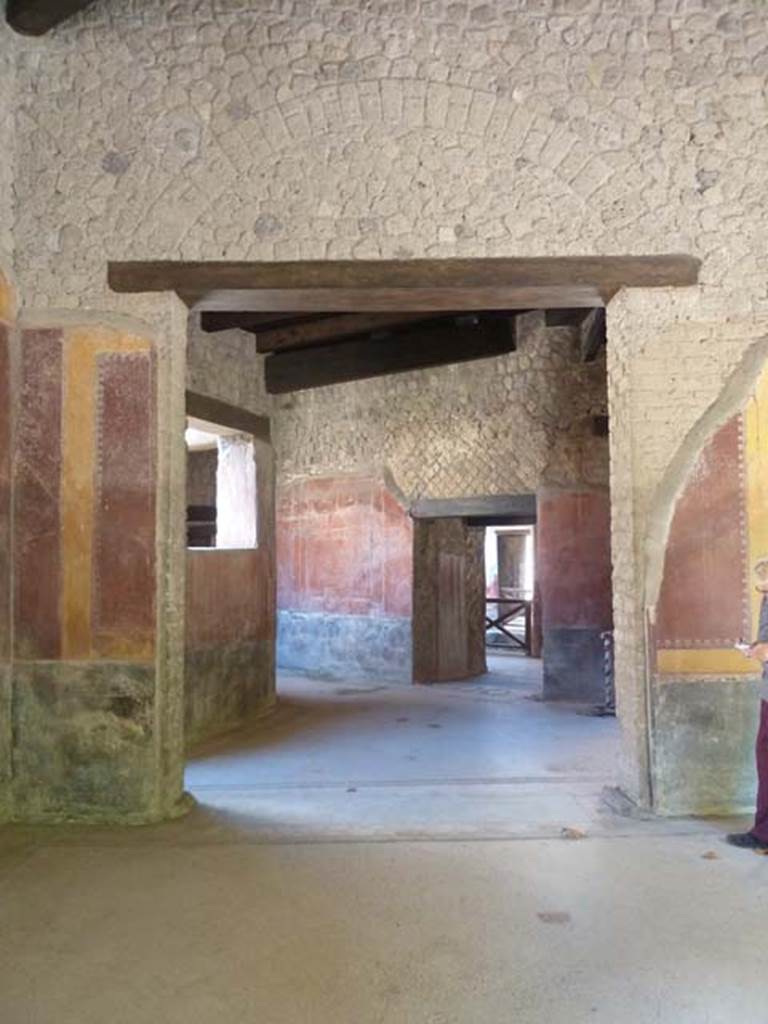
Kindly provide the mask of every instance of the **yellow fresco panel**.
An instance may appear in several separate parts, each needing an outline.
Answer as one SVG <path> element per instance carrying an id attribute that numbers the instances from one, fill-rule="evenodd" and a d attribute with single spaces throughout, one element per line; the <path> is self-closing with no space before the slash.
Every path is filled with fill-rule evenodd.
<path id="1" fill-rule="evenodd" d="M 15 316 L 15 296 L 10 283 L 1 271 L 0 273 L 0 319 L 9 322 L 13 320 Z"/>
<path id="2" fill-rule="evenodd" d="M 663 675 L 718 675 L 722 676 L 760 674 L 760 668 L 758 664 L 733 648 L 721 649 L 660 649 L 657 653 L 657 672 Z"/>
<path id="3" fill-rule="evenodd" d="M 145 339 L 99 327 L 88 327 L 70 331 L 66 338 L 62 424 L 62 482 L 61 486 L 62 560 L 62 654 L 65 659 L 87 659 L 93 657 L 92 630 L 93 545 L 96 453 L 96 377 L 97 359 L 101 354 L 146 351 L 151 346 Z"/>

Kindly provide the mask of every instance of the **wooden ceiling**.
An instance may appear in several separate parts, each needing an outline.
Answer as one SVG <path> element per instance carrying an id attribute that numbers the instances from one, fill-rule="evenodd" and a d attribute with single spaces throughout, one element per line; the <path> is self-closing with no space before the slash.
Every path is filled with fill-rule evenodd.
<path id="1" fill-rule="evenodd" d="M 235 328 L 253 333 L 257 350 L 265 354 L 266 389 L 274 395 L 358 379 L 484 358 L 515 351 L 519 316 L 536 309 L 544 312 L 547 326 L 569 326 L 577 332 L 581 360 L 593 361 L 606 340 L 605 305 L 621 287 L 688 286 L 697 282 L 699 262 L 685 255 L 644 257 L 373 261 L 333 261 L 294 263 L 194 263 L 150 262 L 110 263 L 108 274 L 110 286 L 117 292 L 175 291 L 189 307 L 200 312 L 201 329 L 211 334 Z"/>

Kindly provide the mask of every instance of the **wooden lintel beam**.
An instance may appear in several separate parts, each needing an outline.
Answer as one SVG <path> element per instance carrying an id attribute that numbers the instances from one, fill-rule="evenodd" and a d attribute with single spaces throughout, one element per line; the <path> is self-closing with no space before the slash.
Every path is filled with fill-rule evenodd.
<path id="1" fill-rule="evenodd" d="M 595 360 L 599 351 L 606 343 L 606 319 L 605 308 L 596 308 L 589 311 L 588 315 L 582 322 L 579 329 L 579 338 L 582 362 L 591 362 Z"/>
<path id="2" fill-rule="evenodd" d="M 386 337 L 370 337 L 310 348 L 276 353 L 267 356 L 265 363 L 266 388 L 269 393 L 279 394 L 338 383 L 500 355 L 514 350 L 516 346 L 516 318 L 486 318 L 478 317 L 413 329 Z"/>
<path id="3" fill-rule="evenodd" d="M 269 417 L 257 415 L 241 408 L 203 394 L 186 390 L 186 414 L 191 417 L 252 435 L 255 439 L 270 442 L 271 434 Z"/>
<path id="4" fill-rule="evenodd" d="M 189 304 L 197 304 L 203 309 L 226 311 L 408 312 L 425 310 L 539 308 L 601 306 L 621 287 L 664 287 L 693 285 L 697 282 L 700 260 L 685 255 L 507 258 L 389 261 L 229 262 L 111 262 L 107 271 L 110 288 L 123 293 L 175 291 Z"/>
<path id="5" fill-rule="evenodd" d="M 503 286 L 481 287 L 468 286 L 445 288 L 350 288 L 324 289 L 302 288 L 235 290 L 214 290 L 201 294 L 186 292 L 179 294 L 187 304 L 201 310 L 280 311 L 292 312 L 387 313 L 478 311 L 490 309 L 523 310 L 580 306 L 588 308 L 604 305 L 612 295 L 612 291 L 603 293 L 593 286 L 571 286 L 525 287 Z"/>
<path id="6" fill-rule="evenodd" d="M 10 27 L 20 34 L 35 36 L 41 36 L 80 11 L 90 6 L 93 0 L 6 0 L 6 20 Z"/>
<path id="7" fill-rule="evenodd" d="M 172 261 L 114 262 L 109 263 L 109 284 L 116 291 L 188 290 L 203 293 L 213 290 L 314 289 L 429 288 L 580 286 L 602 288 L 676 286 L 696 284 L 700 260 L 686 255 L 649 256 L 504 258 L 347 261 L 269 262 L 176 262 Z"/>

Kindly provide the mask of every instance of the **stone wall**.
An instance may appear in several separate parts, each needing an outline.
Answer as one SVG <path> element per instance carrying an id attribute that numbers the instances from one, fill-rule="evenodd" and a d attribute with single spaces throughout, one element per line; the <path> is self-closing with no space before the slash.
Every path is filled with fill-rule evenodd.
<path id="1" fill-rule="evenodd" d="M 255 414 L 269 416 L 272 410 L 272 401 L 265 391 L 263 368 L 263 357 L 257 354 L 253 335 L 237 330 L 230 330 L 210 334 L 201 330 L 199 315 L 193 314 L 188 317 L 187 330 L 187 387 L 190 391 L 208 396 Z"/>
<path id="2" fill-rule="evenodd" d="M 605 365 L 601 362 L 586 365 L 579 362 L 574 335 L 569 329 L 545 328 L 541 313 L 522 317 L 517 351 L 501 357 L 301 392 L 275 400 L 277 457 L 281 479 L 288 481 L 295 475 L 352 472 L 373 467 L 387 471 L 408 506 L 420 498 L 446 498 L 535 492 L 543 484 L 608 486 L 608 443 L 593 434 L 592 416 L 606 411 Z"/>
<path id="3" fill-rule="evenodd" d="M 165 315 L 153 300 L 107 293 L 104 268 L 108 258 L 291 259 L 687 252 L 702 259 L 701 287 L 682 293 L 648 292 L 617 296 L 609 309 L 614 581 L 619 705 L 626 742 L 627 787 L 645 801 L 651 799 L 645 661 L 645 578 L 663 556 L 663 539 L 684 474 L 666 472 L 696 437 L 696 425 L 716 403 L 729 373 L 742 373 L 750 347 L 768 334 L 765 253 L 768 159 L 764 111 L 768 32 L 762 7 L 753 0 L 503 0 L 399 0 L 362 9 L 357 2 L 230 2 L 111 4 L 103 0 L 47 38 L 15 41 L 17 77 L 14 244 L 17 268 L 30 305 L 127 311 L 152 321 Z"/>

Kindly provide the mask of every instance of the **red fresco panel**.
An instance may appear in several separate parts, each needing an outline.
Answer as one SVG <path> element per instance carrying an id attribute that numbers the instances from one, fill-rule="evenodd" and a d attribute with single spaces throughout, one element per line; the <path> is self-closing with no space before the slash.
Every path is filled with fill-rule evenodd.
<path id="1" fill-rule="evenodd" d="M 308 480 L 289 485 L 280 496 L 278 510 L 279 607 L 303 611 L 377 616 L 410 615 L 412 578 L 412 525 L 407 514 L 379 481 L 362 477 L 339 477 Z"/>
<path id="2" fill-rule="evenodd" d="M 15 440 L 16 456 L 14 472 L 14 584 L 15 656 L 21 659 L 57 659 L 61 651 L 60 597 L 61 575 L 60 522 L 62 331 L 55 329 L 29 329 L 22 333 L 19 414 Z"/>
<path id="3" fill-rule="evenodd" d="M 563 492 L 544 495 L 538 503 L 536 542 L 536 572 L 541 594 L 544 627 L 597 628 L 610 628 L 612 621 L 611 565 L 610 548 L 610 500 L 607 492 Z"/>
<path id="4" fill-rule="evenodd" d="M 94 632 L 131 639 L 152 638 L 155 626 L 155 490 L 154 385 L 153 360 L 149 353 L 106 354 L 98 359 L 98 396 L 96 498 L 94 529 Z"/>
<path id="5" fill-rule="evenodd" d="M 737 415 L 720 429 L 702 452 L 676 505 L 666 549 L 664 573 L 657 611 L 657 644 L 663 648 L 718 647 L 730 644 L 749 633 L 748 573 L 745 516 L 746 501 L 742 417 Z"/>
<path id="6" fill-rule="evenodd" d="M 10 557 L 10 372 L 8 328 L 0 322 L 0 659 L 7 661 L 10 657 L 10 611 L 11 607 L 10 594 L 11 566 Z"/>
<path id="7" fill-rule="evenodd" d="M 274 609 L 271 597 L 272 575 L 268 548 L 247 550 L 210 549 L 187 552 L 186 613 L 186 645 L 189 649 L 259 640 L 268 640 L 273 633 Z"/>

